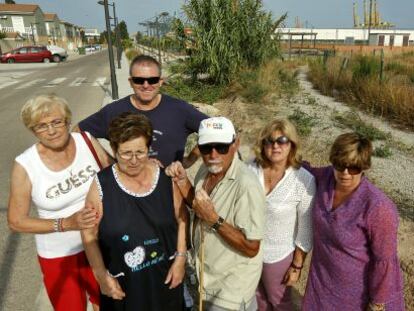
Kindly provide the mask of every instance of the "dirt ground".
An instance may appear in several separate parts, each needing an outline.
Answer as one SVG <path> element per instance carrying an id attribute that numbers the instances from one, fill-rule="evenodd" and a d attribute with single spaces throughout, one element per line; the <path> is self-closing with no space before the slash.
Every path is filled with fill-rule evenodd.
<path id="1" fill-rule="evenodd" d="M 297 109 L 314 117 L 315 121 L 309 136 L 302 140 L 302 150 L 303 158 L 316 165 L 326 164 L 328 156 L 327 151 L 336 136 L 349 130 L 333 122 L 332 114 L 340 110 L 348 110 L 346 106 L 330 98 L 319 94 L 306 79 L 306 72 L 302 72 L 298 77 L 301 89 L 293 98 L 272 98 L 272 104 L 264 105 L 260 103 L 246 103 L 238 98 L 228 101 L 219 102 L 211 106 L 195 104 L 201 110 L 211 115 L 225 115 L 233 121 L 240 134 L 242 142 L 241 151 L 244 161 L 252 157 L 250 149 L 260 128 L 275 117 L 287 117 Z M 377 127 L 386 128 L 393 138 L 392 148 L 393 155 L 387 159 L 373 159 L 374 165 L 367 176 L 372 180 L 397 203 L 400 211 L 400 223 L 398 235 L 399 241 L 399 255 L 404 276 L 404 292 L 407 311 L 414 311 L 414 197 L 412 192 L 414 188 L 414 174 L 409 170 L 414 170 L 414 158 L 412 149 L 406 148 L 408 144 L 414 145 L 414 134 L 395 130 L 387 123 L 381 120 L 372 118 L 361 113 L 361 117 Z M 301 298 L 304 292 L 308 271 L 309 260 L 308 258 L 299 283 L 294 289 L 293 294 L 297 308 L 299 311 Z M 397 171 L 402 162 L 406 160 L 408 169 L 405 174 L 389 175 L 389 171 Z M 195 165 L 190 171 L 190 175 L 194 174 L 199 165 Z M 392 186 L 399 183 L 403 182 L 403 186 L 394 187 Z"/>

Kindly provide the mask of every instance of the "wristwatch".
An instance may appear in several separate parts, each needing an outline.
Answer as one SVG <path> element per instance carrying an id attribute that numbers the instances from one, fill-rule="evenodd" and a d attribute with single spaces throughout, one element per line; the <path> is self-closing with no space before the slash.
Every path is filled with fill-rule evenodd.
<path id="1" fill-rule="evenodd" d="M 214 223 L 211 227 L 211 229 L 215 232 L 217 232 L 220 226 L 224 223 L 224 220 L 220 215 L 216 223 Z"/>

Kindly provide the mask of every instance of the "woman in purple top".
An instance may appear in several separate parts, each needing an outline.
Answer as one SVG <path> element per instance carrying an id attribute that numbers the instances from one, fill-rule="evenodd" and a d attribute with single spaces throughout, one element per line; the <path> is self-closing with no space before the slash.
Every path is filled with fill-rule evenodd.
<path id="1" fill-rule="evenodd" d="M 315 203 L 312 213 L 314 242 L 313 252 L 307 286 L 302 304 L 303 311 L 359 311 L 378 310 L 397 311 L 404 310 L 402 276 L 397 255 L 397 241 L 398 215 L 396 207 L 390 199 L 364 176 L 363 171 L 370 168 L 371 162 L 372 145 L 370 141 L 354 133 L 339 135 L 331 148 L 330 157 L 331 166 L 320 168 L 308 168 L 315 176 L 317 187 Z"/>

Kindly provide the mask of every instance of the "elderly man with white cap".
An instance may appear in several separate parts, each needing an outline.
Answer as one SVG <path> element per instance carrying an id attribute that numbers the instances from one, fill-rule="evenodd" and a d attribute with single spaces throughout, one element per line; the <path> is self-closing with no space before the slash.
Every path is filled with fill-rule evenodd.
<path id="1" fill-rule="evenodd" d="M 200 290 L 204 309 L 210 311 L 233 310 L 256 310 L 255 292 L 261 273 L 262 263 L 261 240 L 263 236 L 264 226 L 265 196 L 262 188 L 254 175 L 237 156 L 239 141 L 232 122 L 224 117 L 212 117 L 204 120 L 200 123 L 198 145 L 203 160 L 203 164 L 196 175 L 193 188 L 180 162 L 174 162 L 166 170 L 178 186 L 183 195 L 195 214 L 191 232 L 193 247 L 198 275 L 201 286 Z"/>

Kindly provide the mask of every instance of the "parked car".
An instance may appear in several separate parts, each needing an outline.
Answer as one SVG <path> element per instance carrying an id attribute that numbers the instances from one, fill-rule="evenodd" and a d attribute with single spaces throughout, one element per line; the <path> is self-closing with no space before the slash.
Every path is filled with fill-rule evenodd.
<path id="1" fill-rule="evenodd" d="M 17 48 L 1 55 L 1 62 L 9 63 L 22 62 L 40 62 L 49 63 L 52 59 L 52 53 L 44 46 L 26 46 Z"/>
<path id="2" fill-rule="evenodd" d="M 68 56 L 67 52 L 65 49 L 55 45 L 47 45 L 47 49 L 52 53 L 52 60 L 57 63 L 66 60 Z"/>
<path id="3" fill-rule="evenodd" d="M 96 51 L 96 49 L 95 45 L 86 45 L 85 47 L 84 45 L 85 51 L 86 52 L 92 52 Z"/>

